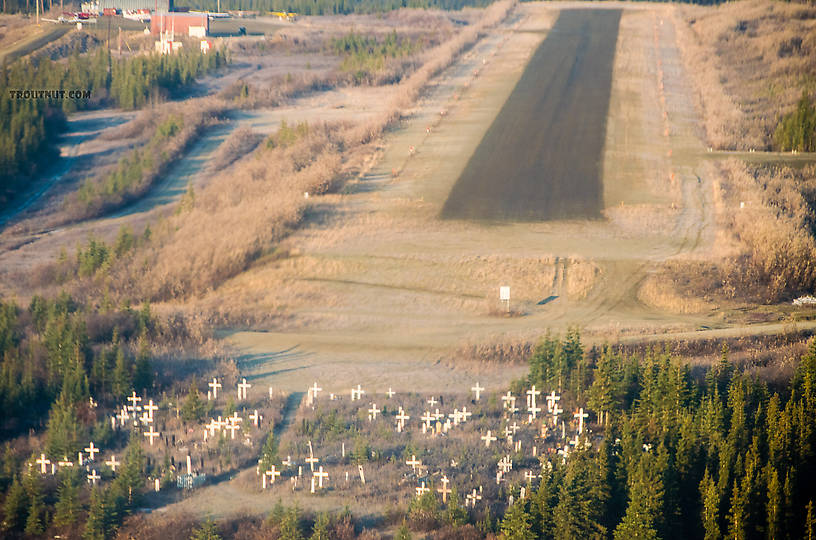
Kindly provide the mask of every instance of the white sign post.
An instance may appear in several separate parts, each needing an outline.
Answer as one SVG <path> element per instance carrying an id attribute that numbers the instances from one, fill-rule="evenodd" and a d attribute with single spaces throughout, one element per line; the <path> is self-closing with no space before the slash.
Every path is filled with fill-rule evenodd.
<path id="1" fill-rule="evenodd" d="M 510 286 L 500 286 L 500 301 L 505 302 L 506 304 L 506 310 L 508 314 L 510 311 Z"/>

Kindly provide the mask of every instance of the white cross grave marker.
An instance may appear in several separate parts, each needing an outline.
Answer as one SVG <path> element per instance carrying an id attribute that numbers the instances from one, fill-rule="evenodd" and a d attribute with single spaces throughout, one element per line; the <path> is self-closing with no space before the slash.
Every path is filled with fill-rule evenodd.
<path id="1" fill-rule="evenodd" d="M 442 482 L 443 486 L 437 489 L 438 492 L 442 494 L 443 503 L 446 503 L 447 494 L 451 492 L 451 491 L 447 486 L 450 481 L 445 474 L 440 480 Z"/>
<path id="2" fill-rule="evenodd" d="M 275 479 L 281 475 L 281 472 L 276 470 L 275 466 L 273 465 L 272 465 L 269 470 L 266 471 L 264 475 L 265 478 L 268 477 L 270 478 L 270 483 L 273 484 L 275 483 Z"/>
<path id="3" fill-rule="evenodd" d="M 481 494 L 477 494 L 477 491 L 474 487 L 472 493 L 467 494 L 466 499 L 466 504 L 475 508 L 476 502 L 482 500 Z"/>
<path id="4" fill-rule="evenodd" d="M 328 473 L 323 471 L 323 466 L 320 466 L 318 472 L 313 472 L 313 477 L 319 478 L 318 479 L 318 487 L 322 489 L 323 487 L 323 483 L 324 477 L 327 481 L 329 476 L 329 474 Z"/>
<path id="5" fill-rule="evenodd" d="M 558 419 L 558 415 L 564 412 L 564 410 L 560 408 L 556 403 L 553 407 L 553 417 L 554 427 L 557 426 Z"/>
<path id="6" fill-rule="evenodd" d="M 45 455 L 46 454 L 42 453 L 39 459 L 34 462 L 41 465 L 41 474 L 46 474 L 47 471 L 46 466 L 50 464 L 51 462 L 50 460 L 46 459 Z"/>
<path id="7" fill-rule="evenodd" d="M 415 455 L 412 455 L 412 456 L 411 460 L 406 461 L 406 465 L 407 465 L 411 466 L 414 473 L 416 472 L 416 467 L 422 465 L 422 462 L 419 460 L 417 460 Z"/>
<path id="8" fill-rule="evenodd" d="M 379 414 L 382 410 L 378 409 L 375 403 L 371 403 L 371 407 L 367 412 L 369 413 L 368 417 L 369 421 L 376 420 L 377 414 Z"/>
<path id="9" fill-rule="evenodd" d="M 131 396 L 127 396 L 127 401 L 131 401 L 131 405 L 129 406 L 129 410 L 134 411 L 136 410 L 136 404 L 142 400 L 142 398 L 140 397 L 133 391 Z"/>
<path id="10" fill-rule="evenodd" d="M 471 388 L 471 391 L 475 392 L 476 396 L 476 401 L 480 401 L 480 395 L 485 389 L 486 388 L 480 386 L 479 382 L 477 382 L 475 386 Z"/>
<path id="11" fill-rule="evenodd" d="M 589 417 L 588 413 L 584 413 L 584 409 L 580 408 L 578 413 L 575 413 L 574 415 L 575 419 L 576 417 L 579 421 L 578 435 L 583 433 L 583 429 L 584 419 Z"/>
<path id="12" fill-rule="evenodd" d="M 242 382 L 237 385 L 238 393 L 238 400 L 241 401 L 247 399 L 247 391 L 252 385 L 246 382 L 246 378 L 242 378 Z"/>
<path id="13" fill-rule="evenodd" d="M 536 403 L 536 396 L 541 395 L 541 391 L 536 390 L 535 384 L 526 393 L 528 397 L 528 407 L 535 407 Z"/>
<path id="14" fill-rule="evenodd" d="M 156 412 L 159 408 L 158 406 L 154 404 L 153 400 L 151 399 L 148 404 L 143 407 L 150 419 L 153 419 L 154 413 L 155 410 Z"/>
<path id="15" fill-rule="evenodd" d="M 554 390 L 550 393 L 550 394 L 546 396 L 547 406 L 548 412 L 552 412 L 552 409 L 555 404 L 560 400 L 560 396 L 558 396 Z"/>
<path id="16" fill-rule="evenodd" d="M 100 452 L 100 450 L 93 445 L 95 444 L 91 441 L 89 445 L 90 446 L 84 449 L 84 450 L 89 453 L 90 456 L 89 460 L 93 462 L 95 458 L 95 454 Z"/>
<path id="17" fill-rule="evenodd" d="M 492 436 L 491 431 L 492 430 L 488 430 L 486 434 L 487 435 L 481 436 L 481 440 L 485 441 L 485 447 L 489 447 L 491 442 L 495 441 L 498 439 L 496 437 Z"/>
<path id="18" fill-rule="evenodd" d="M 217 378 L 213 377 L 212 381 L 207 385 L 212 389 L 213 395 L 213 399 L 217 400 L 217 396 L 218 388 L 222 388 L 222 384 L 218 382 Z"/>
<path id="19" fill-rule="evenodd" d="M 401 433 L 406 421 L 410 419 L 410 416 L 406 415 L 402 407 L 399 408 L 399 413 L 396 417 L 397 423 L 397 431 Z"/>
<path id="20" fill-rule="evenodd" d="M 116 456 L 112 454 L 112 458 L 104 463 L 107 465 L 111 468 L 114 473 L 116 472 L 116 469 L 121 463 L 116 460 Z"/>
<path id="21" fill-rule="evenodd" d="M 160 435 L 160 434 L 161 433 L 154 431 L 152 423 L 149 427 L 149 431 L 143 433 L 146 438 L 147 436 L 150 440 L 150 446 L 153 446 L 154 439 Z"/>
<path id="22" fill-rule="evenodd" d="M 97 474 L 97 470 L 93 469 L 92 473 L 87 475 L 87 478 L 90 483 L 95 486 L 97 481 L 101 479 L 101 476 Z"/>

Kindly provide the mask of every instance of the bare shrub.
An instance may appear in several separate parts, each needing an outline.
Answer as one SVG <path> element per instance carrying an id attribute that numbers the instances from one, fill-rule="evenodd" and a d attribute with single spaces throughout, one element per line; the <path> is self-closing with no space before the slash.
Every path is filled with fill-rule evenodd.
<path id="1" fill-rule="evenodd" d="M 707 292 L 717 292 L 731 298 L 738 297 L 763 302 L 778 302 L 813 290 L 816 285 L 816 242 L 812 236 L 816 222 L 811 200 L 806 199 L 803 192 L 812 196 L 816 182 L 813 167 L 798 172 L 789 168 L 772 168 L 746 165 L 736 160 L 730 160 L 719 167 L 721 180 L 715 185 L 718 215 L 722 229 L 730 234 L 737 251 L 724 257 L 718 266 L 719 278 L 711 281 L 712 288 Z"/>
<path id="2" fill-rule="evenodd" d="M 780 3 L 751 0 L 745 2 L 724 4 L 715 8 L 695 6 L 678 7 L 675 13 L 679 19 L 676 23 L 681 54 L 692 77 L 710 145 L 722 149 L 771 149 L 773 133 L 781 117 L 794 109 L 803 90 L 812 90 L 816 67 L 816 7 L 805 7 Z"/>
<path id="3" fill-rule="evenodd" d="M 252 261 L 273 250 L 275 245 L 300 224 L 310 203 L 304 194 L 317 195 L 333 190 L 360 167 L 364 156 L 372 151 L 367 145 L 400 115 L 400 111 L 411 104 L 428 81 L 452 62 L 460 52 L 477 40 L 482 30 L 501 21 L 515 4 L 511 0 L 495 4 L 486 10 L 481 20 L 436 49 L 427 62 L 395 89 L 396 96 L 385 114 L 364 124 L 351 126 L 310 126 L 307 134 L 289 146 L 263 149 L 227 175 L 219 175 L 197 196 L 193 208 L 172 218 L 155 235 L 156 239 L 146 255 L 146 275 L 131 280 L 141 282 L 141 292 L 152 299 L 166 299 L 204 293 L 246 269 Z"/>
<path id="4" fill-rule="evenodd" d="M 649 275 L 638 291 L 638 299 L 647 305 L 671 312 L 687 314 L 709 311 L 715 308 L 713 304 L 698 296 L 687 292 L 683 294 L 676 290 L 667 276 Z"/>
<path id="5" fill-rule="evenodd" d="M 150 142 L 135 150 L 115 167 L 104 171 L 95 177 L 84 180 L 79 189 L 66 197 L 64 204 L 65 219 L 71 221 L 96 216 L 127 203 L 144 195 L 178 157 L 198 138 L 205 128 L 215 122 L 217 117 L 225 110 L 225 104 L 221 100 L 203 99 L 164 107 L 151 120 L 141 120 L 131 129 L 151 130 Z M 166 137 L 160 137 L 161 127 L 175 118 L 180 118 L 182 126 L 180 132 Z"/>
<path id="6" fill-rule="evenodd" d="M 251 151 L 258 145 L 264 136 L 255 132 L 249 126 L 244 126 L 238 128 L 230 134 L 224 142 L 219 147 L 212 159 L 210 167 L 214 170 L 219 170 L 225 168 Z"/>

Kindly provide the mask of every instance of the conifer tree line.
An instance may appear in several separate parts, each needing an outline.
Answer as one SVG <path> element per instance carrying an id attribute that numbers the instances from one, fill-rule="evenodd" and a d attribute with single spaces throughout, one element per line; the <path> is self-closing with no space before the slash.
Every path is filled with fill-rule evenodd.
<path id="1" fill-rule="evenodd" d="M 334 53 L 343 58 L 340 66 L 341 70 L 352 75 L 354 82 L 358 84 L 371 80 L 375 74 L 385 69 L 387 60 L 402 58 L 413 53 L 422 47 L 421 43 L 417 40 L 398 36 L 395 30 L 382 39 L 372 36 L 361 35 L 353 31 L 342 37 L 332 39 L 329 46 Z"/>
<path id="2" fill-rule="evenodd" d="M 703 379 L 693 378 L 688 366 L 677 362 L 667 352 L 650 351 L 641 358 L 626 356 L 607 347 L 584 354 L 578 334 L 572 331 L 564 340 L 545 338 L 531 360 L 527 384 L 564 389 L 564 394 L 590 406 L 600 424 L 604 435 L 589 448 L 573 452 L 564 464 L 553 459 L 551 471 L 544 466 L 540 485 L 506 512 L 500 528 L 510 538 L 684 539 L 790 539 L 813 538 L 816 533 L 814 469 L 816 465 L 816 341 L 812 341 L 787 386 L 773 390 L 766 382 L 743 374 L 730 363 L 725 349 L 718 363 L 708 369 Z"/>
<path id="3" fill-rule="evenodd" d="M 779 150 L 784 151 L 816 152 L 816 104 L 811 99 L 807 92 L 803 92 L 795 110 L 783 117 L 780 121 L 774 134 L 774 139 Z"/>
<path id="4" fill-rule="evenodd" d="M 157 331 L 148 303 L 139 309 L 106 307 L 101 309 L 82 306 L 65 292 L 52 301 L 36 295 L 25 310 L 11 302 L 0 302 L 0 405 L 4 413 L 0 423 L 0 442 L 33 429 L 48 428 L 48 450 L 54 455 L 75 454 L 83 437 L 98 427 L 89 417 L 88 405 L 91 395 L 97 400 L 121 400 L 133 390 L 142 391 L 153 388 L 154 383 L 148 344 Z M 99 255 L 104 245 L 92 241 L 87 250 L 78 250 L 77 257 L 80 269 L 102 265 L 108 255 Z M 100 425 L 110 426 L 105 417 Z"/>
<path id="5" fill-rule="evenodd" d="M 65 126 L 65 114 L 81 109 L 110 104 L 127 109 L 143 107 L 153 95 L 170 93 L 191 83 L 199 75 L 226 64 L 226 51 L 222 49 L 205 54 L 197 50 L 188 50 L 172 55 L 141 55 L 119 60 L 112 59 L 109 50 L 100 48 L 94 55 L 74 55 L 65 62 L 54 62 L 48 59 L 41 60 L 36 66 L 27 60 L 20 60 L 0 68 L 0 178 L 5 179 L 0 189 L 0 207 L 4 206 L 31 176 L 53 161 L 56 151 L 54 147 L 56 137 Z M 36 99 L 15 99 L 9 92 L 18 90 L 71 90 L 90 91 L 91 99 L 48 98 Z"/>
<path id="6" fill-rule="evenodd" d="M 65 292 L 51 300 L 35 296 L 26 310 L 10 302 L 0 302 L 0 402 L 4 414 L 0 426 L 0 441 L 6 441 L 0 464 L 0 485 L 3 495 L 0 537 L 38 537 L 54 526 L 63 531 L 82 530 L 84 539 L 103 539 L 138 504 L 140 491 L 144 483 L 145 458 L 138 437 L 126 447 L 122 471 L 105 490 L 94 488 L 87 493 L 84 469 L 63 467 L 55 478 L 44 478 L 36 467 L 25 470 L 22 456 L 13 450 L 10 441 L 31 429 L 45 434 L 43 450 L 50 455 L 73 456 L 91 439 L 102 445 L 111 445 L 116 436 L 106 417 L 96 418 L 95 410 L 89 405 L 91 396 L 102 402 L 119 401 L 134 390 L 141 392 L 156 387 L 147 341 L 155 337 L 156 325 L 147 303 L 137 310 L 130 308 L 100 310 L 80 305 Z M 79 251 L 78 264 L 88 264 L 86 259 L 94 255 L 89 251 Z"/>
<path id="7" fill-rule="evenodd" d="M 220 7 L 222 11 L 231 10 L 254 11 L 259 13 L 286 11 L 308 16 L 319 15 L 330 15 L 360 13 L 374 13 L 385 12 L 403 8 L 434 8 L 448 10 L 459 10 L 465 7 L 484 7 L 491 4 L 496 0 L 221 0 Z M 174 4 L 179 7 L 216 11 L 218 7 L 218 0 L 177 0 Z"/>

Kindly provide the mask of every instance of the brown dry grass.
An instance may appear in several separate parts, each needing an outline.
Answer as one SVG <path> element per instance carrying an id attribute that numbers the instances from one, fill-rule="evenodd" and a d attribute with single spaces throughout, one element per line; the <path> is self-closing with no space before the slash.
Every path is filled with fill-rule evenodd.
<path id="1" fill-rule="evenodd" d="M 665 311 L 684 314 L 701 313 L 713 310 L 716 306 L 703 298 L 687 293 L 680 293 L 673 284 L 663 277 L 655 275 L 649 275 L 638 291 L 638 300 L 645 304 Z"/>
<path id="2" fill-rule="evenodd" d="M 789 168 L 751 165 L 733 159 L 719 165 L 718 174 L 713 184 L 715 205 L 719 228 L 715 259 L 710 263 L 675 263 L 668 266 L 669 274 L 683 292 L 679 293 L 682 299 L 688 297 L 688 291 L 693 290 L 702 295 L 720 295 L 726 298 L 739 298 L 762 303 L 778 302 L 812 292 L 816 284 L 816 240 L 813 235 L 816 218 L 813 207 L 816 182 L 816 167 L 812 166 L 799 170 Z M 656 296 L 647 289 L 644 293 L 646 303 L 654 303 Z"/>
<path id="3" fill-rule="evenodd" d="M 717 7 L 683 6 L 675 11 L 680 50 L 693 78 L 709 144 L 719 149 L 767 149 L 771 147 L 773 132 L 781 116 L 793 109 L 803 90 L 816 91 L 816 6 L 751 0 L 723 4 Z"/>
<path id="4" fill-rule="evenodd" d="M 746 2 L 724 4 L 717 7 L 683 6 L 674 10 L 680 50 L 693 82 L 709 145 L 721 149 L 771 149 L 774 131 L 781 116 L 793 109 L 803 90 L 816 90 L 816 7 L 750 0 Z M 697 265 L 680 270 L 680 274 L 698 272 L 698 278 L 679 280 L 699 286 L 698 292 L 762 302 L 777 302 L 812 290 L 816 283 L 816 271 L 812 262 L 816 252 L 814 236 L 813 187 L 816 171 L 813 167 L 798 171 L 782 167 L 751 166 L 732 160 L 719 165 L 714 182 L 713 200 L 719 226 L 714 268 Z M 645 300 L 654 302 L 658 292 L 645 287 Z"/>
<path id="5" fill-rule="evenodd" d="M 777 301 L 811 291 L 816 283 L 816 241 L 811 233 L 815 218 L 812 210 L 798 188 L 797 184 L 813 182 L 814 168 L 809 168 L 800 176 L 801 182 L 796 181 L 797 174 L 790 169 L 769 169 L 747 166 L 731 159 L 722 166 L 723 181 L 720 185 L 720 196 L 727 210 L 719 216 L 744 249 L 738 256 L 729 258 L 723 268 L 723 290 L 730 295 L 754 293 L 754 298 L 764 301 Z"/>
<path id="6" fill-rule="evenodd" d="M 311 126 L 308 134 L 287 148 L 266 149 L 239 163 L 229 174 L 216 177 L 196 198 L 194 208 L 167 221 L 156 234 L 156 240 L 144 257 L 145 263 L 138 273 L 119 283 L 132 283 L 142 294 L 155 299 L 167 299 L 205 293 L 229 278 L 245 270 L 252 261 L 273 250 L 275 245 L 302 221 L 309 202 L 303 194 L 317 195 L 334 189 L 350 176 L 358 172 L 373 149 L 368 145 L 388 126 L 400 117 L 400 111 L 411 105 L 427 82 L 448 65 L 464 50 L 477 40 L 482 30 L 502 20 L 513 6 L 513 1 L 496 3 L 485 11 L 482 20 L 435 49 L 426 63 L 395 87 L 393 101 L 384 114 L 366 123 L 350 126 Z"/>
<path id="7" fill-rule="evenodd" d="M 244 126 L 238 128 L 230 134 L 224 142 L 219 147 L 212 159 L 210 165 L 211 169 L 217 171 L 225 168 L 251 151 L 258 145 L 263 138 L 263 136 L 252 131 L 250 127 Z"/>

